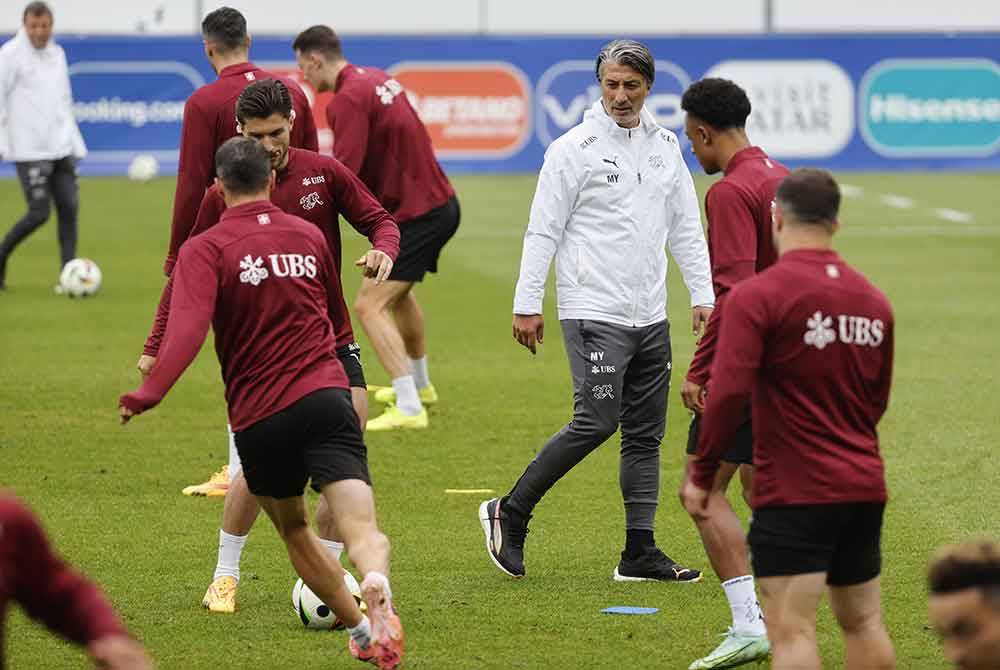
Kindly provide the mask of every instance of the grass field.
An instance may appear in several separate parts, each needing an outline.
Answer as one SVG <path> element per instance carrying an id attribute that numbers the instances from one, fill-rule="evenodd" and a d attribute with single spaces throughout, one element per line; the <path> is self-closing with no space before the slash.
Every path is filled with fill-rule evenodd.
<path id="1" fill-rule="evenodd" d="M 545 439 L 570 418 L 570 385 L 550 288 L 547 298 L 548 340 L 535 358 L 510 338 L 510 308 L 533 176 L 456 178 L 465 218 L 443 259 L 442 272 L 417 290 L 427 316 L 431 375 L 442 397 L 425 432 L 371 435 L 368 441 L 381 525 L 394 543 L 393 585 L 407 632 L 407 668 L 681 668 L 713 648 L 728 622 L 728 609 L 693 526 L 676 501 L 688 417 L 673 390 L 662 460 L 662 501 L 657 524 L 657 540 L 674 558 L 710 572 L 697 585 L 617 584 L 609 578 L 624 540 L 615 437 L 554 488 L 538 507 L 526 545 L 527 577 L 515 583 L 490 564 L 475 513 L 482 496 L 445 495 L 446 487 L 507 490 Z M 58 268 L 54 224 L 48 224 L 21 247 L 9 262 L 7 291 L 0 294 L 0 486 L 10 487 L 39 513 L 63 555 L 103 585 L 125 620 L 162 668 L 352 668 L 344 634 L 306 632 L 292 615 L 289 598 L 294 577 L 275 531 L 261 518 L 245 550 L 237 615 L 209 615 L 198 607 L 214 567 L 222 500 L 182 498 L 180 488 L 208 476 L 226 458 L 225 413 L 219 372 L 209 345 L 162 405 L 123 429 L 117 425 L 117 397 L 139 381 L 134 369 L 163 281 L 160 270 L 168 233 L 172 179 L 136 184 L 114 179 L 83 180 L 80 254 L 98 260 L 106 278 L 99 298 L 73 301 L 51 294 Z M 926 619 L 923 569 L 935 545 L 977 535 L 1000 536 L 1000 410 L 1000 230 L 996 175 L 842 175 L 854 188 L 842 211 L 841 253 L 884 289 L 896 307 L 896 374 L 891 406 L 881 430 L 891 496 L 884 536 L 884 598 L 888 623 L 902 669 L 946 668 Z M 85 668 L 83 652 L 56 640 L 16 610 L 8 624 L 7 651 L 10 668 Z M 692 354 L 687 295 L 673 267 L 669 283 L 676 386 Z M 818 629 L 826 668 L 841 665 L 842 645 L 825 605 Z M 0 228 L 6 229 L 23 209 L 15 181 L 0 181 Z M 611 617 L 598 612 L 605 606 L 626 604 L 659 607 L 651 617 Z M 366 347 L 368 382 L 386 383 L 386 376 Z M 345 256 L 360 253 L 363 240 L 347 230 Z M 886 205 L 886 194 L 913 199 L 908 210 Z M 356 275 L 344 279 L 348 295 L 356 293 Z"/>

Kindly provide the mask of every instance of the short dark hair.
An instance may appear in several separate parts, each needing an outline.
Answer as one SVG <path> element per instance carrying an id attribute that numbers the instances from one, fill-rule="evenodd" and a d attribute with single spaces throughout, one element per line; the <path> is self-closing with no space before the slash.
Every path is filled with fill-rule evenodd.
<path id="1" fill-rule="evenodd" d="M 945 547 L 938 552 L 931 562 L 928 573 L 928 584 L 931 594 L 946 594 L 969 589 L 982 589 L 988 602 L 996 609 L 1000 611 L 1000 546 L 996 542 L 980 541 Z"/>
<path id="2" fill-rule="evenodd" d="M 343 52 L 340 39 L 331 27 L 323 25 L 314 25 L 301 32 L 296 38 L 292 45 L 294 50 L 304 53 L 317 52 L 329 60 L 338 60 L 343 58 Z"/>
<path id="3" fill-rule="evenodd" d="M 246 18 L 238 10 L 228 7 L 222 7 L 209 13 L 202 22 L 202 32 L 203 38 L 216 44 L 220 51 L 227 53 L 247 46 L 248 38 Z"/>
<path id="4" fill-rule="evenodd" d="M 595 75 L 599 82 L 602 77 L 602 66 L 606 63 L 612 63 L 627 66 L 639 72 L 646 80 L 647 85 L 651 86 L 655 78 L 655 60 L 648 48 L 638 41 L 627 39 L 616 39 L 604 46 L 598 54 L 595 64 Z"/>
<path id="5" fill-rule="evenodd" d="M 838 184 L 828 171 L 816 168 L 798 168 L 793 171 L 782 181 L 777 190 L 776 199 L 791 215 L 794 220 L 800 223 L 819 224 L 831 224 L 837 221 L 841 196 Z"/>
<path id="6" fill-rule="evenodd" d="M 242 124 L 248 119 L 265 119 L 277 113 L 286 118 L 291 118 L 293 105 L 290 93 L 286 85 L 278 79 L 265 79 L 255 81 L 246 86 L 239 96 L 236 106 L 236 113 L 237 121 Z"/>
<path id="7" fill-rule="evenodd" d="M 53 16 L 52 11 L 46 3 L 39 0 L 31 2 L 25 7 L 22 18 L 22 24 L 29 16 L 35 16 L 48 15 L 51 19 Z"/>
<path id="8" fill-rule="evenodd" d="M 261 143 L 249 138 L 238 136 L 227 140 L 215 153 L 215 171 L 227 191 L 235 195 L 248 195 L 258 193 L 266 189 L 271 171 L 270 155 Z"/>
<path id="9" fill-rule="evenodd" d="M 704 121 L 716 129 L 725 130 L 732 128 L 744 128 L 751 111 L 751 104 L 745 91 L 732 81 L 720 78 L 705 78 L 690 85 L 682 96 L 681 107 L 687 113 Z"/>

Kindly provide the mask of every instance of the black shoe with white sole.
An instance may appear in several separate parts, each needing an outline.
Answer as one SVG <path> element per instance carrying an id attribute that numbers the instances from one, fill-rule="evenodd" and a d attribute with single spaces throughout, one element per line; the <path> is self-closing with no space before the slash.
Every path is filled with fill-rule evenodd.
<path id="1" fill-rule="evenodd" d="M 620 562 L 613 572 L 613 579 L 620 582 L 639 581 L 698 582 L 703 578 L 700 571 L 684 567 L 674 561 L 657 547 L 651 546 L 637 556 L 629 557 L 623 552 Z"/>
<path id="2" fill-rule="evenodd" d="M 514 578 L 524 577 L 525 572 L 523 553 L 523 548 L 527 531 L 527 520 L 520 521 L 520 517 L 513 518 L 504 507 L 507 497 L 500 499 L 496 498 L 482 502 L 479 509 L 479 518 L 486 537 L 486 548 L 493 562 L 501 571 Z"/>

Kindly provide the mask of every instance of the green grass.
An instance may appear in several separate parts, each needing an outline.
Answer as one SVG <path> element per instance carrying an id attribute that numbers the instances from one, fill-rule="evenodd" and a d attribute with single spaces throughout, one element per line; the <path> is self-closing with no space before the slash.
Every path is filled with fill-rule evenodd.
<path id="1" fill-rule="evenodd" d="M 571 416 L 570 384 L 550 288 L 546 309 L 550 333 L 538 357 L 531 357 L 510 338 L 511 299 L 534 177 L 457 177 L 464 215 L 462 226 L 443 257 L 442 272 L 416 291 L 426 312 L 432 377 L 442 397 L 425 432 L 368 436 L 381 525 L 394 543 L 393 583 L 407 631 L 407 668 L 682 668 L 712 647 L 729 620 L 725 599 L 713 574 L 700 585 L 618 585 L 609 579 L 625 535 L 617 472 L 617 437 L 593 454 L 553 489 L 537 508 L 527 545 L 528 578 L 514 583 L 501 575 L 486 557 L 476 515 L 480 496 L 445 495 L 445 488 L 509 488 L 544 440 Z M 221 500 L 183 498 L 180 489 L 209 475 L 226 458 L 225 413 L 217 364 L 209 345 L 160 407 L 123 429 L 117 425 L 116 399 L 138 382 L 134 367 L 163 282 L 160 269 L 167 240 L 173 180 L 138 185 L 115 179 L 83 180 L 80 254 L 96 259 L 104 270 L 105 284 L 96 300 L 69 300 L 51 295 L 57 272 L 55 225 L 48 224 L 21 247 L 9 262 L 7 292 L 0 295 L 0 480 L 38 511 L 62 555 L 103 585 L 116 607 L 162 668 L 264 668 L 353 667 L 343 634 L 310 633 L 297 624 L 288 603 L 294 577 L 275 532 L 261 519 L 245 551 L 237 615 L 209 616 L 197 606 L 214 569 Z M 864 196 L 845 200 L 838 249 L 888 293 L 897 315 L 896 377 L 890 410 L 881 427 L 891 495 L 884 534 L 886 615 L 901 668 L 932 669 L 946 667 L 926 622 L 923 572 L 927 558 L 937 544 L 998 531 L 997 441 L 1000 366 L 996 354 L 1000 324 L 1000 222 L 996 213 L 996 175 L 850 175 L 843 181 L 864 189 Z M 673 391 L 662 461 L 662 499 L 656 534 L 661 545 L 680 561 L 708 569 L 696 531 L 675 500 L 688 419 Z M 8 661 L 12 668 L 85 668 L 85 656 L 14 612 L 7 633 Z M 686 292 L 673 268 L 669 283 L 676 383 L 692 356 Z M 825 668 L 840 665 L 843 645 L 825 606 L 818 627 Z M 23 209 L 15 181 L 0 181 L 0 227 L 8 227 Z M 660 607 L 656 617 L 602 616 L 600 608 L 621 603 Z M 973 213 L 970 223 L 949 223 L 933 216 L 935 206 Z M 891 209 L 877 199 L 886 192 L 916 199 L 912 210 Z M 385 375 L 362 339 L 370 383 L 386 383 Z M 361 239 L 347 230 L 345 258 L 362 251 Z M 359 280 L 350 273 L 344 289 L 353 296 Z"/>

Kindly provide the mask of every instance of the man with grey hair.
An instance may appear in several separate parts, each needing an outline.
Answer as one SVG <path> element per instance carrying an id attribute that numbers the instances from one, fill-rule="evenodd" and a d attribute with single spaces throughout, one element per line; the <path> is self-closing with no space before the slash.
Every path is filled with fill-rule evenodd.
<path id="1" fill-rule="evenodd" d="M 704 328 L 714 303 L 708 253 L 693 182 L 674 133 L 660 126 L 643 105 L 655 78 L 655 61 L 646 46 L 631 40 L 615 40 L 602 48 L 595 65 L 603 96 L 584 115 L 583 122 L 555 141 L 547 151 L 532 204 L 514 301 L 513 337 L 533 353 L 543 340 L 542 296 L 550 264 L 555 255 L 558 309 L 574 387 L 574 418 L 545 444 L 507 496 L 482 502 L 479 512 L 489 555 L 498 568 L 514 578 L 524 576 L 523 545 L 533 508 L 557 481 L 621 427 L 620 484 L 625 506 L 626 544 L 613 576 L 616 581 L 699 581 L 701 572 L 680 566 L 660 550 L 654 542 L 655 515 L 659 496 L 659 449 L 663 437 L 671 364 L 671 345 L 664 301 L 667 269 L 666 246 L 678 264 L 691 298 L 695 336 Z"/>
<path id="2" fill-rule="evenodd" d="M 53 14 L 45 3 L 36 1 L 27 5 L 23 11 L 22 25 L 15 37 L 0 47 L 0 160 L 13 160 L 29 209 L 0 242 L 0 289 L 4 288 L 8 257 L 20 243 L 49 219 L 53 199 L 57 212 L 61 267 L 76 256 L 78 206 L 77 161 L 86 155 L 86 148 L 74 117 L 72 96 L 66 58 L 62 48 L 52 40 Z M 56 292 L 62 292 L 57 283 Z"/>

